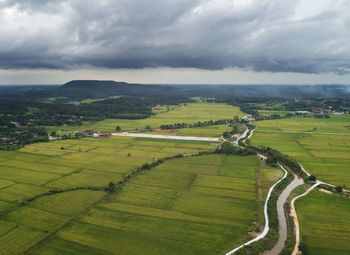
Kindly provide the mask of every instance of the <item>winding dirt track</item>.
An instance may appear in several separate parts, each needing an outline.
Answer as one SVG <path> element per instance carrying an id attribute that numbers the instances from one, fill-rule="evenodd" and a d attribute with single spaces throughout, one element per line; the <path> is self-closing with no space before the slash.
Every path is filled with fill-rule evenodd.
<path id="1" fill-rule="evenodd" d="M 294 249 L 292 253 L 292 255 L 297 255 L 299 251 L 300 237 L 300 230 L 298 218 L 295 208 L 295 201 L 300 198 L 305 196 L 312 190 L 319 185 L 323 183 L 319 181 L 316 182 L 316 183 L 305 192 L 302 194 L 293 198 L 291 202 L 290 216 L 293 218 L 295 229 L 296 236 L 296 240 Z"/>

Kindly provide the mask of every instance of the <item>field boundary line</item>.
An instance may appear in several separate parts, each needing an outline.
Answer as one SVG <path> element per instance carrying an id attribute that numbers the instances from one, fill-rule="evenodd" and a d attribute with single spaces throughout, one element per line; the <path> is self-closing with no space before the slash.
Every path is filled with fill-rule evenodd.
<path id="1" fill-rule="evenodd" d="M 21 254 L 26 255 L 32 252 L 34 249 L 54 236 L 63 229 L 68 226 L 72 223 L 77 221 L 80 216 L 89 210 L 93 207 L 98 203 L 107 198 L 112 193 L 107 193 L 99 199 L 93 203 L 80 213 L 74 216 L 66 222 L 53 232 L 52 232 L 48 235 L 23 252 L 23 253 Z"/>
<path id="2" fill-rule="evenodd" d="M 150 160 L 150 158 L 138 157 L 131 156 L 131 157 L 126 156 L 118 154 L 99 153 L 95 152 L 87 151 L 78 151 L 68 150 L 64 149 L 64 150 L 56 148 L 45 147 L 33 146 L 27 146 L 26 144 L 25 148 L 37 149 L 42 150 L 47 150 L 56 151 L 67 152 L 67 153 L 60 156 L 60 157 L 63 156 L 67 155 L 69 153 L 79 153 L 92 154 L 96 156 L 106 156 L 122 158 L 133 158 L 146 160 Z M 31 153 L 34 154 L 36 153 Z"/>

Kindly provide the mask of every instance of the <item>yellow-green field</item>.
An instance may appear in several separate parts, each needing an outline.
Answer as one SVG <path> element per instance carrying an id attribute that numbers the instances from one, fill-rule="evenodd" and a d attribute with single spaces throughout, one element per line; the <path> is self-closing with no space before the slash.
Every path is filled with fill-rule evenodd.
<path id="1" fill-rule="evenodd" d="M 217 103 L 190 103 L 192 104 L 181 105 L 174 107 L 170 105 L 171 111 L 161 113 L 162 110 L 158 111 L 151 118 L 137 120 L 117 119 L 109 119 L 90 124 L 86 122 L 84 126 L 79 127 L 79 129 L 90 129 L 103 132 L 115 132 L 116 126 L 120 126 L 122 130 L 133 130 L 137 129 L 142 130 L 149 126 L 152 128 L 157 128 L 163 125 L 178 123 L 184 123 L 193 124 L 199 121 L 204 121 L 224 119 L 230 118 L 231 119 L 235 116 L 242 117 L 244 114 L 240 111 L 238 107 Z M 78 127 L 70 127 L 66 126 L 64 127 L 57 127 L 51 129 L 53 130 L 76 130 Z"/>
<path id="2" fill-rule="evenodd" d="M 285 116 L 291 111 L 279 110 L 258 110 L 259 113 L 265 115 L 265 116 L 276 115 Z"/>
<path id="3" fill-rule="evenodd" d="M 329 119 L 301 118 L 284 119 L 278 120 L 259 121 L 254 123 L 258 128 L 251 139 L 252 145 L 265 145 L 276 149 L 295 158 L 302 163 L 306 169 L 324 181 L 332 183 L 336 185 L 345 185 L 350 186 L 350 128 L 350 115 L 333 116 Z"/>
<path id="4" fill-rule="evenodd" d="M 63 140 L 37 144 L 15 151 L 0 151 L 0 254 L 21 254 L 25 251 L 31 251 L 30 254 L 180 254 L 218 254 L 240 243 L 250 237 L 246 234 L 262 222 L 262 206 L 267 189 L 281 176 L 281 171 L 277 169 L 262 168 L 255 156 L 242 157 L 236 156 L 212 155 L 173 159 L 132 178 L 115 194 L 108 198 L 108 192 L 101 190 L 93 190 L 93 187 L 106 187 L 110 181 L 117 182 L 133 169 L 153 160 L 174 155 L 216 149 L 211 143 L 203 142 L 164 140 L 119 137 L 112 137 L 104 139 L 89 138 L 76 140 Z M 43 196 L 22 204 L 26 200 L 52 190 L 70 189 L 79 187 L 92 187 L 92 189 L 77 190 Z M 53 236 L 41 243 L 47 236 L 56 232 Z"/>
<path id="5" fill-rule="evenodd" d="M 46 143 L 40 143 L 36 144 L 31 147 L 24 148 L 14 152 L 0 151 L 0 200 L 7 201 L 20 201 L 45 192 L 51 189 L 62 189 L 78 187 L 104 187 L 111 181 L 118 181 L 127 173 L 133 169 L 142 165 L 147 162 L 151 162 L 157 158 L 162 158 L 174 155 L 209 150 L 214 150 L 216 146 L 206 142 L 193 142 L 166 140 L 160 140 L 120 137 L 109 137 L 111 138 L 97 139 L 90 138 L 75 140 L 62 140 Z"/>
<path id="6" fill-rule="evenodd" d="M 183 136 L 205 137 L 221 137 L 224 132 L 227 131 L 231 131 L 232 129 L 233 128 L 227 125 L 211 125 L 213 126 L 197 127 L 189 128 L 173 129 L 173 131 L 172 132 L 164 133 L 157 131 L 148 132 L 146 133 L 155 134 L 159 134 Z"/>
<path id="7" fill-rule="evenodd" d="M 238 156 L 210 155 L 170 160 L 152 170 L 147 171 L 137 176 L 125 185 L 122 190 L 105 201 L 99 204 L 82 216 L 77 221 L 58 233 L 56 238 L 38 247 L 34 254 L 50 254 L 57 249 L 57 242 L 66 242 L 84 247 L 88 246 L 100 252 L 119 254 L 218 254 L 242 242 L 248 238 L 247 232 L 253 230 L 259 217 L 259 206 L 263 199 L 259 195 L 258 182 L 256 173 L 260 171 L 259 162 L 255 156 L 244 157 Z M 281 171 L 276 169 L 265 169 L 265 171 L 271 171 L 272 175 L 262 177 L 264 182 L 269 186 L 281 176 Z M 73 255 L 74 248 L 69 247 L 70 251 Z"/>
<path id="8" fill-rule="evenodd" d="M 55 231 L 86 210 L 95 203 L 106 196 L 107 192 L 101 191 L 83 190 L 71 191 L 42 197 L 30 202 L 25 206 L 20 206 L 21 202 L 52 190 L 56 190 L 80 187 L 106 187 L 110 181 L 118 182 L 122 177 L 133 169 L 142 165 L 147 162 L 151 162 L 155 159 L 174 155 L 216 149 L 210 143 L 202 142 L 190 142 L 141 139 L 118 137 L 111 137 L 106 139 L 95 139 L 63 140 L 46 143 L 35 144 L 35 147 L 21 149 L 17 151 L 0 151 L 0 254 L 20 254 L 34 245 L 51 233 Z M 84 246 L 78 245 L 68 245 L 62 252 L 70 250 L 79 254 L 85 250 Z M 98 252 L 90 248 L 92 254 L 99 254 Z M 59 243 L 65 242 L 59 239 Z"/>
<path id="9" fill-rule="evenodd" d="M 349 199 L 331 194 L 327 194 L 317 191 L 313 191 L 309 194 L 296 201 L 296 208 L 299 218 L 302 238 L 302 242 L 308 246 L 308 254 L 313 255 L 345 255 L 350 254 L 350 206 Z"/>

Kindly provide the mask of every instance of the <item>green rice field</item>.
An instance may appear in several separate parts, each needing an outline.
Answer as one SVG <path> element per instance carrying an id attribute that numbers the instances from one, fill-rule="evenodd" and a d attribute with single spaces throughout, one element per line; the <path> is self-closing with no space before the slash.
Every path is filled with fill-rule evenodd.
<path id="1" fill-rule="evenodd" d="M 259 162 L 255 156 L 243 157 L 237 156 L 210 155 L 177 159 L 171 160 L 149 171 L 144 172 L 126 184 L 121 191 L 101 203 L 79 218 L 77 222 L 64 229 L 57 234 L 57 239 L 84 246 L 90 246 L 94 249 L 105 252 L 123 254 L 217 254 L 240 243 L 248 238 L 247 232 L 254 229 L 258 221 L 260 200 L 257 185 L 257 174 L 260 170 Z M 282 171 L 273 169 L 265 169 L 275 173 L 269 176 L 263 175 L 263 182 L 270 184 L 280 177 Z M 38 247 L 38 251 L 54 250 L 56 240 Z"/>
<path id="2" fill-rule="evenodd" d="M 185 123 L 192 124 L 201 121 L 217 120 L 230 118 L 231 119 L 235 116 L 242 117 L 244 114 L 240 111 L 238 107 L 217 103 L 191 103 L 185 105 L 175 106 L 170 106 L 171 110 L 164 112 L 160 110 L 155 111 L 153 116 L 149 118 L 137 120 L 117 119 L 108 119 L 93 123 L 87 123 L 83 126 L 79 127 L 79 129 L 90 129 L 102 132 L 115 132 L 116 126 L 120 126 L 122 130 L 133 130 L 137 129 L 142 130 L 147 126 L 153 128 L 157 128 L 162 125 L 178 123 Z M 76 130 L 77 127 L 67 127 L 58 127 L 50 128 L 53 130 Z"/>
<path id="3" fill-rule="evenodd" d="M 156 131 L 148 132 L 146 133 L 155 134 L 161 134 L 172 135 L 183 136 L 204 137 L 221 137 L 224 132 L 227 131 L 231 131 L 232 129 L 233 128 L 227 125 L 211 125 L 213 126 L 198 127 L 188 128 L 174 129 L 168 132 L 164 133 L 160 131 Z"/>
<path id="4" fill-rule="evenodd" d="M 63 140 L 37 144 L 15 151 L 0 151 L 0 254 L 21 254 L 26 251 L 32 254 L 208 254 L 218 254 L 235 246 L 249 238 L 247 233 L 262 223 L 262 206 L 267 189 L 281 176 L 281 170 L 262 167 L 255 156 L 242 157 L 238 156 L 212 155 L 174 159 L 134 177 L 123 186 L 122 190 L 111 196 L 107 192 L 100 190 L 77 190 L 43 196 L 22 204 L 26 200 L 52 190 L 69 189 L 80 187 L 106 187 L 110 181 L 117 182 L 131 170 L 155 159 L 174 155 L 215 149 L 216 145 L 206 142 L 181 141 L 119 137 L 110 137 L 105 139 L 90 138 L 75 140 Z M 46 240 L 53 232 L 53 236 Z"/>
<path id="5" fill-rule="evenodd" d="M 259 113 L 263 115 L 267 116 L 276 115 L 285 116 L 291 111 L 279 110 L 258 110 Z"/>
<path id="6" fill-rule="evenodd" d="M 265 145 L 278 150 L 295 158 L 302 163 L 305 168 L 322 180 L 337 185 L 343 185 L 350 186 L 350 131 L 349 127 L 350 123 L 350 115 L 344 115 L 342 116 L 332 116 L 328 119 L 302 118 L 297 118 L 262 121 L 258 121 L 254 123 L 258 128 L 251 139 L 252 145 Z"/>
<path id="7" fill-rule="evenodd" d="M 37 144 L 33 147 L 27 147 L 14 152 L 4 151 L 0 151 L 0 200 L 7 202 L 19 202 L 39 194 L 47 192 L 52 189 L 64 189 L 78 187 L 105 187 L 111 181 L 118 181 L 131 170 L 157 158 L 162 158 L 174 155 L 188 153 L 194 153 L 200 151 L 212 150 L 217 147 L 207 142 L 190 142 L 184 141 L 162 140 L 120 137 L 108 137 L 110 138 L 98 139 L 89 138 L 76 140 L 63 140 Z"/>
<path id="8" fill-rule="evenodd" d="M 296 201 L 296 208 L 299 218 L 302 238 L 302 242 L 306 244 L 308 248 L 308 254 L 313 255 L 343 255 L 350 254 L 350 204 L 347 198 L 342 197 L 317 191 L 313 191 L 309 194 Z"/>

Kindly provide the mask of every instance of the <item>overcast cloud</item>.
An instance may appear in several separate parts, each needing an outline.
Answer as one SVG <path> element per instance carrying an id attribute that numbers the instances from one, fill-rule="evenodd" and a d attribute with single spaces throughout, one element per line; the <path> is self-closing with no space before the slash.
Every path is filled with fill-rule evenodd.
<path id="1" fill-rule="evenodd" d="M 24 0 L 20 1 L 0 0 L 0 69 L 32 69 L 43 68 L 68 70 L 93 67 L 108 68 L 186 67 L 203 69 L 216 70 L 233 67 L 246 68 L 256 71 L 275 72 L 321 73 L 334 72 L 338 74 L 345 74 L 350 72 L 350 0 L 112 0 Z"/>

